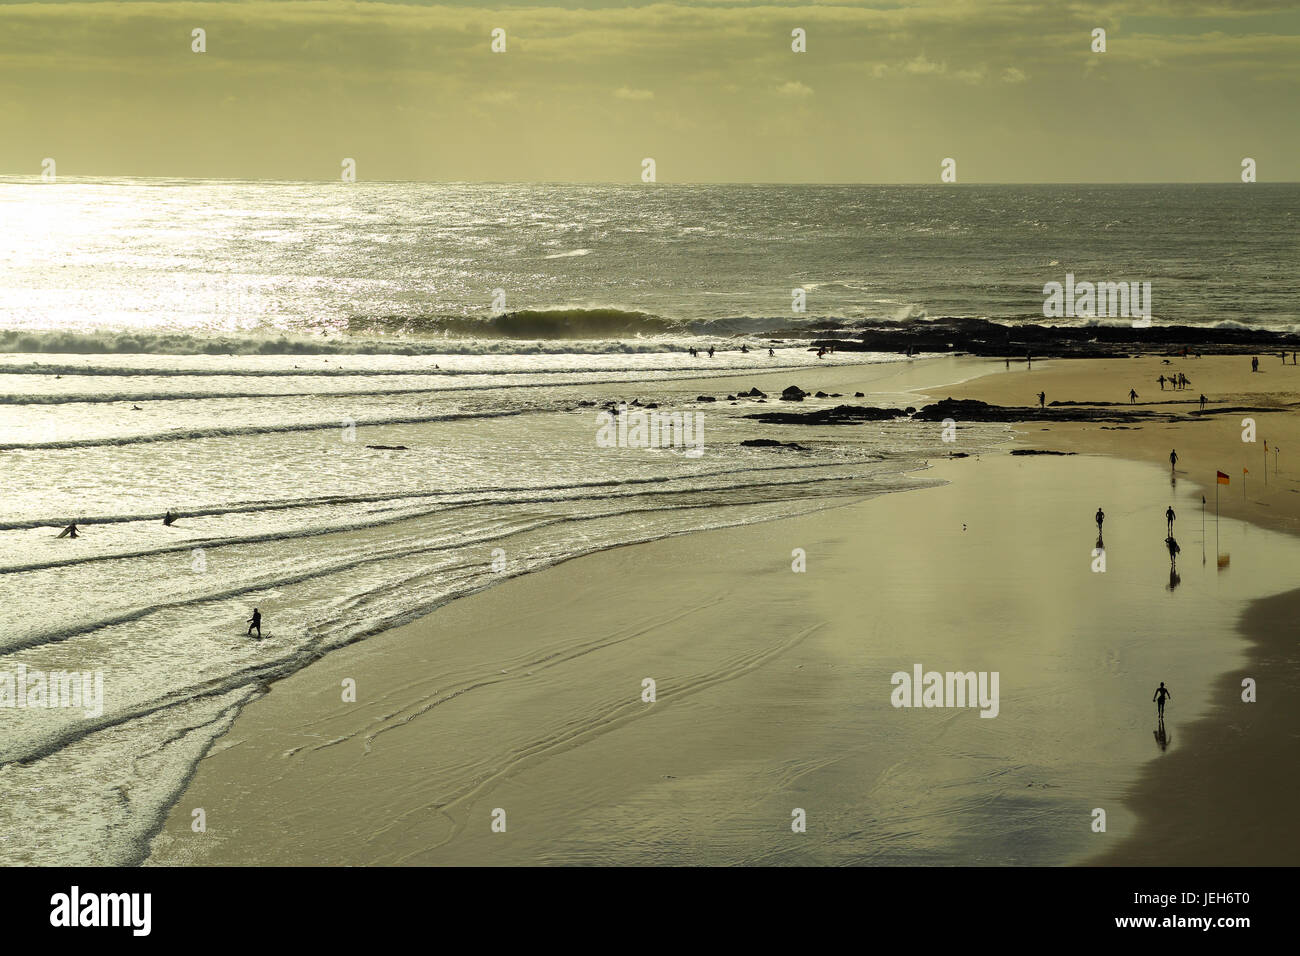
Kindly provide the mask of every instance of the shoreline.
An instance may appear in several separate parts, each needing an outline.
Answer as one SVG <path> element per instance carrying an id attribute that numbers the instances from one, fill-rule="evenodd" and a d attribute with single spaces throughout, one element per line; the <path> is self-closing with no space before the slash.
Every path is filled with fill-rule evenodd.
<path id="1" fill-rule="evenodd" d="M 1236 628 L 1250 655 L 1246 667 L 1223 673 L 1216 685 L 1217 707 L 1185 729 L 1190 744 L 1149 764 L 1125 797 L 1148 834 L 1088 858 L 1086 865 L 1149 866 L 1280 866 L 1300 863 L 1300 838 L 1290 823 L 1289 793 L 1295 786 L 1294 773 L 1286 770 L 1286 741 L 1300 738 L 1300 714 L 1285 705 L 1300 694 L 1300 669 L 1294 659 L 1296 619 L 1300 619 L 1300 588 L 1253 600 L 1242 612 Z M 1264 438 L 1285 450 L 1300 448 L 1300 427 L 1293 408 L 1300 372 L 1278 382 L 1288 367 L 1262 366 L 1263 379 L 1244 370 L 1244 359 L 1215 357 L 1180 362 L 1200 383 L 1195 389 L 1167 394 L 1171 400 L 1195 398 L 1202 390 L 1221 406 L 1254 405 L 1258 395 L 1284 394 L 1293 401 L 1274 410 L 1225 414 L 1216 434 L 1174 434 L 1178 426 L 1154 422 L 1149 428 L 1178 443 L 1179 463 L 1210 479 L 1193 482 L 1209 501 L 1214 472 L 1229 464 L 1230 493 L 1219 496 L 1220 513 L 1300 539 L 1300 493 L 1285 467 L 1273 475 L 1271 489 L 1260 481 L 1239 498 L 1240 468 L 1261 463 Z M 1060 448 L 1152 463 L 1162 460 L 1166 444 L 1127 434 L 1102 436 L 1097 428 L 1074 422 L 1054 425 L 1047 436 L 1030 424 L 1015 425 L 1016 440 L 1034 449 Z M 1066 363 L 1044 363 L 1044 373 L 1056 366 L 1063 372 L 1053 384 L 1056 391 L 1099 390 L 1105 380 L 1133 379 L 1123 360 L 1089 369 Z M 1009 402 L 1016 385 L 986 380 L 971 381 L 953 389 L 954 397 Z M 1204 833 L 1202 848 L 1189 853 L 1172 838 L 1177 815 L 1169 813 L 1172 804 L 1197 821 Z M 1144 380 L 1167 372 L 1156 355 L 1139 358 Z M 1257 703 L 1240 702 L 1243 677 L 1255 679 L 1260 690 Z M 1254 418 L 1258 433 L 1254 443 L 1241 441 L 1242 418 Z"/>
<path id="2" fill-rule="evenodd" d="M 1106 853 L 1088 853 L 1073 862 L 1087 865 L 1095 863 L 1132 863 L 1149 859 L 1153 862 L 1170 862 L 1170 847 L 1167 842 L 1163 848 L 1158 847 L 1151 851 L 1152 855 L 1144 857 L 1141 848 L 1150 846 L 1146 836 L 1140 837 L 1133 836 L 1122 841 L 1119 847 Z M 1149 779 L 1157 766 L 1162 766 L 1161 759 L 1172 759 L 1195 763 L 1198 755 L 1196 750 L 1189 752 L 1186 747 L 1171 754 L 1164 754 L 1158 759 L 1148 761 L 1139 782 L 1133 785 L 1130 800 L 1140 819 L 1149 820 L 1151 813 L 1150 801 L 1145 795 L 1151 786 Z M 936 389 L 950 389 L 955 395 L 967 391 L 987 391 L 989 382 L 1002 380 L 1002 385 L 1007 385 L 1003 373 L 996 372 L 991 375 L 981 376 L 965 379 L 950 386 L 931 386 L 926 389 L 915 389 L 919 393 L 934 395 Z M 428 627 L 434 627 L 433 620 L 457 604 L 464 602 L 458 601 L 435 612 L 427 618 L 377 636 L 379 638 L 385 638 L 397 631 L 405 631 L 409 629 L 417 629 L 422 624 Z M 210 756 L 223 754 L 233 745 L 223 738 L 216 741 L 209 756 L 202 761 L 196 771 L 195 778 L 201 774 Z M 173 842 L 173 849 L 168 852 L 151 854 L 148 863 L 162 862 L 179 862 L 183 854 L 178 858 Z M 168 838 L 174 842 L 180 801 L 173 808 L 171 816 L 163 831 L 173 835 Z M 551 576 L 560 568 L 575 561 L 582 561 L 586 558 L 577 558 L 558 566 L 546 570 L 539 575 L 529 575 L 528 578 Z M 727 534 L 738 529 L 724 529 L 720 531 L 708 531 L 683 536 L 687 538 L 697 538 L 703 535 Z M 1220 691 L 1226 683 L 1235 678 L 1230 674 L 1224 676 L 1220 670 L 1217 678 Z M 637 549 L 633 549 L 623 546 L 615 550 L 639 550 L 643 548 L 653 549 L 664 540 L 673 539 L 660 539 L 660 541 L 644 545 Z M 795 519 L 787 517 L 763 523 L 767 525 L 788 524 Z M 1188 730 L 1195 738 L 1204 733 L 1204 729 L 1195 724 L 1194 729 Z M 842 507 L 861 506 L 876 499 L 870 498 L 865 501 L 852 502 Z M 1032 446 L 1034 443 L 1033 438 L 1029 438 L 1023 434 L 1017 434 L 1020 440 Z M 1212 724 L 1217 718 L 1208 715 L 1197 724 Z M 1268 601 L 1279 599 L 1288 596 L 1282 593 L 1263 600 Z M 245 719 L 244 713 L 236 721 L 233 729 L 237 730 L 241 721 Z M 250 741 L 245 740 L 236 745 L 241 748 L 252 745 Z M 1249 617 L 1254 604 L 1243 613 L 1243 619 Z M 154 856 L 171 857 L 170 860 L 154 860 Z M 310 667 L 319 668 L 325 662 L 318 662 Z M 962 481 L 962 476 L 958 475 L 953 480 L 957 482 Z M 1116 830 L 1113 817 L 1111 831 Z M 372 638 L 364 643 L 369 644 L 377 639 Z M 269 731 L 274 724 L 262 729 Z M 1262 827 L 1267 828 L 1268 823 L 1261 823 Z M 1122 454 L 1113 457 L 1125 458 Z M 1197 858 L 1196 862 L 1207 862 Z M 835 511 L 839 508 L 832 508 L 827 510 Z M 1023 433 L 1022 427 L 1016 431 Z M 796 433 L 801 429 L 795 428 Z M 784 372 L 776 374 L 790 374 Z M 189 785 L 185 788 L 188 792 Z M 257 702 L 252 706 L 257 706 Z M 274 862 L 269 860 L 264 862 Z"/>

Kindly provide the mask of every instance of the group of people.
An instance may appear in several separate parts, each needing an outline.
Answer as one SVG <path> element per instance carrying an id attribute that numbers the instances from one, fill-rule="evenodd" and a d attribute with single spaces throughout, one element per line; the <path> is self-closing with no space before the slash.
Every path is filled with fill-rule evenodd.
<path id="1" fill-rule="evenodd" d="M 1171 375 L 1167 377 L 1162 374 L 1157 380 L 1162 391 L 1165 389 L 1166 382 L 1169 383 L 1173 389 L 1178 390 L 1185 389 L 1191 384 L 1189 379 L 1182 372 L 1178 372 L 1177 375 Z"/>
<path id="2" fill-rule="evenodd" d="M 60 538 L 66 537 L 74 539 L 80 536 L 81 533 L 76 521 L 74 521 L 64 528 L 57 537 Z M 169 508 L 162 520 L 163 526 L 170 526 L 176 521 L 178 516 L 174 515 Z"/>
<path id="3" fill-rule="evenodd" d="M 700 350 L 693 346 L 687 349 L 691 357 L 695 358 L 699 357 Z M 743 354 L 748 354 L 750 350 L 747 345 L 742 344 L 739 351 Z M 712 358 L 715 354 L 715 347 L 711 346 L 707 350 L 708 357 Z M 769 347 L 768 352 L 769 357 L 774 357 L 775 353 L 773 349 Z"/>
<path id="4" fill-rule="evenodd" d="M 1167 527 L 1168 535 L 1166 542 L 1169 548 L 1172 561 L 1179 549 L 1177 543 L 1173 537 L 1173 529 L 1176 515 L 1171 505 L 1166 512 Z M 1162 681 L 1153 696 L 1153 701 L 1157 703 L 1159 718 L 1162 722 L 1165 701 L 1172 696 Z M 1098 540 L 1100 544 L 1105 514 L 1100 506 L 1096 513 L 1095 518 L 1098 530 Z M 1171 451 L 1171 459 L 1176 459 L 1176 454 Z"/>

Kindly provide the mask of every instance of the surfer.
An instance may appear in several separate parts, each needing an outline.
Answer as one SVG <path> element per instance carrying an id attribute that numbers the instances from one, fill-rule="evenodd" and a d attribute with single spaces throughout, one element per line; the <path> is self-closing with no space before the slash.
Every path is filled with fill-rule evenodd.
<path id="1" fill-rule="evenodd" d="M 1167 521 L 1167 530 L 1170 541 L 1172 538 L 1176 516 L 1172 506 L 1169 506 L 1165 514 Z"/>
<path id="2" fill-rule="evenodd" d="M 166 526 L 172 525 L 176 518 L 170 510 L 169 508 L 163 519 L 162 523 Z"/>
<path id="3" fill-rule="evenodd" d="M 68 537 L 75 539 L 80 535 L 75 521 L 69 524 L 57 537 L 59 538 Z"/>
<path id="4" fill-rule="evenodd" d="M 771 347 L 768 350 L 769 357 L 774 357 L 774 351 Z"/>
<path id="5" fill-rule="evenodd" d="M 1162 718 L 1166 699 L 1173 697 L 1162 681 L 1157 689 L 1152 699 L 1158 703 L 1158 715 Z"/>
<path id="6" fill-rule="evenodd" d="M 261 617 L 259 609 L 254 608 L 252 616 L 249 620 L 249 627 L 247 633 L 250 636 L 255 628 L 259 640 L 262 636 L 260 626 Z"/>
<path id="7" fill-rule="evenodd" d="M 709 346 L 708 353 L 709 358 L 714 358 L 715 349 L 713 346 Z"/>
<path id="8" fill-rule="evenodd" d="M 1100 537 L 1105 516 L 1103 510 L 1099 507 L 1096 513 L 1095 518 L 1099 534 Z"/>
<path id="9" fill-rule="evenodd" d="M 1041 390 L 1038 394 L 1039 404 L 1040 402 L 1040 408 L 1045 408 L 1045 392 Z"/>
<path id="10" fill-rule="evenodd" d="M 1131 388 L 1129 394 L 1130 400 L 1130 404 L 1134 404 L 1138 398 L 1138 394 L 1135 390 Z"/>
<path id="11" fill-rule="evenodd" d="M 1199 397 L 1199 402 L 1200 410 L 1204 411 L 1207 401 L 1206 397 L 1203 393 Z"/>

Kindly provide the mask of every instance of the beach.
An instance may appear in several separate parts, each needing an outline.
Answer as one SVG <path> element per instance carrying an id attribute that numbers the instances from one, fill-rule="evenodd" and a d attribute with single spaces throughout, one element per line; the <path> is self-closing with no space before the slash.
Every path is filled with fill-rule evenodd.
<path id="1" fill-rule="evenodd" d="M 807 513 L 600 549 L 458 598 L 427 615 L 345 646 L 267 685 L 200 759 L 143 858 L 150 864 L 562 865 L 567 864 L 1294 864 L 1284 801 L 1292 786 L 1294 715 L 1285 709 L 1296 679 L 1290 627 L 1297 510 L 1286 469 L 1239 500 L 1239 461 L 1262 457 L 1262 438 L 1296 448 L 1286 411 L 1300 374 L 1268 366 L 1252 377 L 1244 357 L 1184 361 L 1195 389 L 1151 397 L 1162 358 L 1015 363 L 1010 371 L 948 358 L 907 364 L 896 387 L 924 389 L 913 404 L 951 396 L 1027 407 L 1041 388 L 1049 401 L 1122 401 L 1135 386 L 1144 401 L 1186 402 L 1205 391 L 1211 405 L 1279 408 L 1256 413 L 1261 445 L 1240 447 L 1240 414 L 1128 426 L 1037 421 L 1015 429 L 1015 443 L 967 443 L 965 422 L 948 448 L 969 458 L 929 457 L 911 488 L 822 500 Z M 977 707 L 894 707 L 892 676 L 921 668 L 1000 675 L 997 717 L 985 720 Z M 708 384 L 713 389 L 796 380 L 805 389 L 847 390 L 862 370 L 821 368 Z M 1218 468 L 1234 475 L 1222 498 L 1217 562 L 1213 502 L 1203 537 L 1198 507 Z M 1174 505 L 1183 550 L 1173 570 L 1164 547 L 1164 508 Z M 1155 726 L 1151 693 L 1162 679 L 1174 691 L 1163 735 Z M 1105 572 L 1096 571 L 1094 510 L 1105 507 Z M 771 436 L 798 443 L 827 430 L 773 425 Z M 1257 679 L 1259 701 L 1241 702 L 1241 677 Z M 1076 455 L 1012 456 L 1017 446 Z M 1172 488 L 1166 446 L 1179 449 Z"/>

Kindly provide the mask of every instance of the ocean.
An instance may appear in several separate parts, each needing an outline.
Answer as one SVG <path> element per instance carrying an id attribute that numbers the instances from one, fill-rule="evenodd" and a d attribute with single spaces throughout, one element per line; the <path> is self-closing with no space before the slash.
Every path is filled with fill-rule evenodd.
<path id="1" fill-rule="evenodd" d="M 0 831 L 27 835 L 5 845 L 10 863 L 136 863 L 200 757 L 247 701 L 328 651 L 422 616 L 452 599 L 584 553 L 691 531 L 770 520 L 925 483 L 924 460 L 949 453 L 936 427 L 902 421 L 794 429 L 798 448 L 742 445 L 774 433 L 747 416 L 775 409 L 781 385 L 801 383 L 800 371 L 831 366 L 843 387 L 811 408 L 844 403 L 903 408 L 956 374 L 891 353 L 809 351 L 808 335 L 912 318 L 1041 320 L 1042 284 L 1066 277 L 1152 282 L 1156 322 L 1294 329 L 1295 186 L 968 187 L 574 186 L 268 183 L 72 179 L 49 183 L 0 179 L 0 672 L 65 670 L 104 675 L 103 712 L 16 706 L 0 722 Z M 602 408 L 618 404 L 701 415 L 701 454 L 682 447 L 604 447 L 598 440 Z M 967 425 L 962 448 L 975 452 L 1007 437 L 1003 425 Z M 252 608 L 263 612 L 263 640 L 245 636 Z M 735 397 L 772 373 L 760 397 Z M 803 290 L 807 311 L 791 311 L 794 290 Z M 75 520 L 80 538 L 55 537 Z"/>

